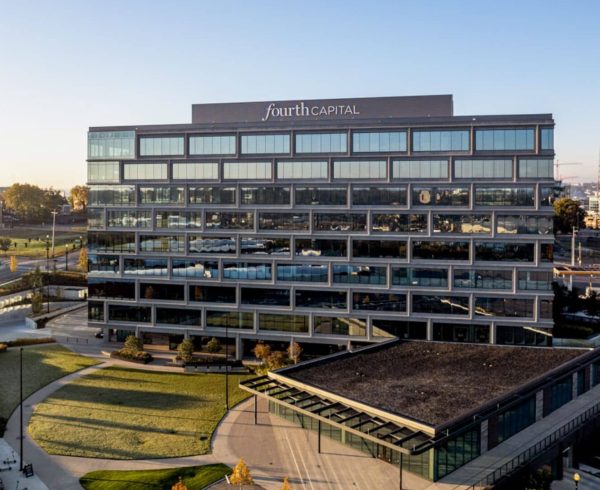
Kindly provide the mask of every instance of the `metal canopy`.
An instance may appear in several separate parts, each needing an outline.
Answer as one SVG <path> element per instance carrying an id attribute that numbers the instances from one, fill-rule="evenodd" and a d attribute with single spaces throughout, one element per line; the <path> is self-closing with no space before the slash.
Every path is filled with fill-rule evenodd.
<path id="1" fill-rule="evenodd" d="M 368 441 L 384 446 L 401 453 L 409 455 L 414 455 L 422 453 L 424 448 L 431 448 L 432 437 L 421 431 L 412 429 L 391 420 L 387 420 L 379 416 L 375 416 L 351 406 L 298 388 L 277 380 L 272 379 L 267 376 L 262 376 L 254 379 L 242 381 L 240 387 L 250 393 L 291 409 L 299 413 L 358 436 Z M 411 447 L 405 447 L 405 443 L 412 441 Z"/>

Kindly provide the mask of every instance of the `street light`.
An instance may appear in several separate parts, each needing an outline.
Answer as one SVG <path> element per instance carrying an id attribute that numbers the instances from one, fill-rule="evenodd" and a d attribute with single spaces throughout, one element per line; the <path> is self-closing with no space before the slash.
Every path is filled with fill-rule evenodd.
<path id="1" fill-rule="evenodd" d="M 54 210 L 51 213 L 53 217 L 52 232 L 52 256 L 54 259 L 55 249 L 55 230 L 56 216 L 58 213 L 58 211 Z"/>
<path id="2" fill-rule="evenodd" d="M 22 472 L 24 468 L 23 459 L 23 346 L 20 349 L 20 471 Z"/>
<path id="3" fill-rule="evenodd" d="M 575 483 L 575 490 L 578 490 L 579 486 L 580 476 L 577 472 L 573 474 L 573 479 Z"/>
<path id="4" fill-rule="evenodd" d="M 228 319 L 225 323 L 225 334 L 226 338 L 225 347 L 225 392 L 226 408 L 227 412 L 229 409 L 228 376 L 229 369 L 228 362 L 228 342 L 229 338 L 228 333 Z"/>
<path id="5" fill-rule="evenodd" d="M 65 271 L 68 271 L 68 262 L 69 246 L 70 245 L 66 244 L 65 249 L 65 261 L 66 259 L 65 267 Z"/>
<path id="6" fill-rule="evenodd" d="M 50 236 L 46 235 L 46 293 L 47 309 L 47 313 L 50 313 L 49 296 L 49 270 L 50 272 L 49 265 L 49 252 L 50 246 L 49 241 L 49 237 Z M 42 306 L 43 308 L 43 303 Z"/>

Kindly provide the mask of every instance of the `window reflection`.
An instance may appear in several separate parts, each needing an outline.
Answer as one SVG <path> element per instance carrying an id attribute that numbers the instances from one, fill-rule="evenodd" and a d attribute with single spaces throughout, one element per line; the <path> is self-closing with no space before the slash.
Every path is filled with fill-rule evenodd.
<path id="1" fill-rule="evenodd" d="M 416 186 L 412 188 L 412 201 L 413 205 L 432 206 L 469 206 L 470 189 L 466 187 L 438 186 L 434 187 L 426 187 Z"/>
<path id="2" fill-rule="evenodd" d="M 468 234 L 491 233 L 492 229 L 491 222 L 491 214 L 479 215 L 433 214 L 433 233 L 453 233 Z"/>
<path id="3" fill-rule="evenodd" d="M 196 254 L 235 254 L 237 250 L 236 241 L 236 237 L 203 237 L 192 235 L 188 236 L 189 249 L 189 253 Z"/>
<path id="4" fill-rule="evenodd" d="M 372 230 L 375 232 L 402 233 L 427 233 L 427 214 L 399 214 L 377 213 L 373 213 L 372 218 Z"/>
<path id="5" fill-rule="evenodd" d="M 307 257 L 347 257 L 347 240 L 309 239 L 297 238 L 295 242 L 295 255 Z"/>
<path id="6" fill-rule="evenodd" d="M 336 213 L 313 213 L 314 223 L 314 229 L 320 231 L 341 231 L 343 232 L 366 231 L 366 214 Z"/>

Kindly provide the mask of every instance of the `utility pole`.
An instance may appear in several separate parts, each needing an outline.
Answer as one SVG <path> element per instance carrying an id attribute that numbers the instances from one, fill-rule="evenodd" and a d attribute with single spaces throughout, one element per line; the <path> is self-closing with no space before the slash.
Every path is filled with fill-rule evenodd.
<path id="1" fill-rule="evenodd" d="M 575 267 L 576 263 L 576 234 L 578 230 L 574 225 L 573 227 L 571 245 L 571 267 Z M 573 275 L 572 273 L 569 277 L 569 284 L 568 288 L 571 292 L 573 288 Z"/>
<path id="2" fill-rule="evenodd" d="M 23 346 L 20 349 L 20 470 L 22 473 L 24 468 L 23 457 L 23 397 Z"/>

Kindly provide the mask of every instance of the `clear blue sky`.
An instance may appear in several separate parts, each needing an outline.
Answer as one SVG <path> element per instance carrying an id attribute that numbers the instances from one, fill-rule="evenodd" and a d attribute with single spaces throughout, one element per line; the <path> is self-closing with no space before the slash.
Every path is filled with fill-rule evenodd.
<path id="1" fill-rule="evenodd" d="M 455 114 L 553 113 L 557 122 L 556 145 L 559 161 L 583 161 L 583 166 L 563 167 L 562 176 L 578 176 L 569 182 L 596 179 L 600 133 L 600 2 L 596 0 L 408 1 L 259 0 L 165 1 L 154 0 L 0 1 L 0 187 L 20 180 L 63 189 L 85 181 L 86 131 L 91 125 L 172 123 L 191 122 L 191 103 L 312 98 L 379 96 L 454 93 Z"/>

